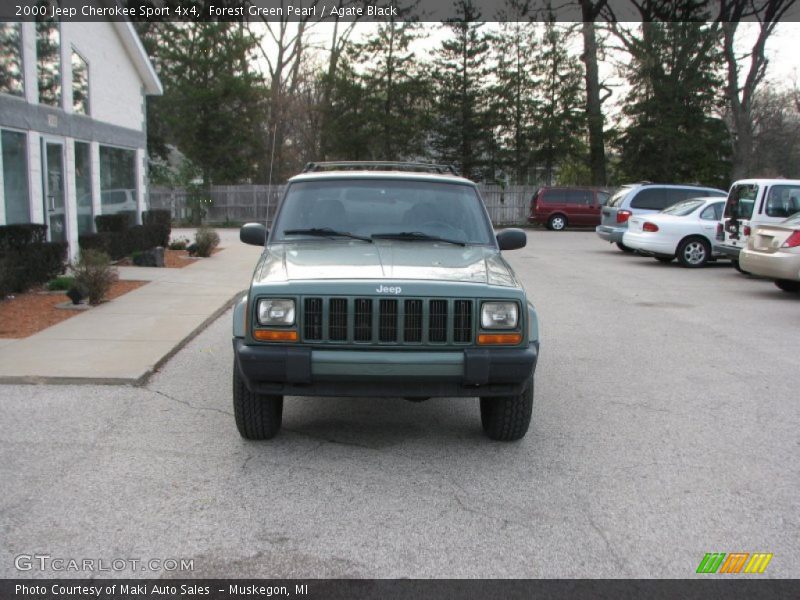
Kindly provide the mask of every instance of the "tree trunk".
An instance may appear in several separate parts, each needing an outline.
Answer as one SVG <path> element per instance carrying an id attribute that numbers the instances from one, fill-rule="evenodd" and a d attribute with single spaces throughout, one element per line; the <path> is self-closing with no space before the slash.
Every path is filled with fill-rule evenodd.
<path id="1" fill-rule="evenodd" d="M 582 2 L 582 8 L 584 15 L 582 28 L 584 48 L 582 58 L 585 65 L 586 99 L 586 110 L 589 138 L 590 161 L 591 181 L 593 185 L 604 186 L 607 181 L 604 144 L 603 117 L 600 96 L 600 89 L 597 59 L 597 48 L 594 21 L 587 19 L 587 8 L 588 2 Z"/>

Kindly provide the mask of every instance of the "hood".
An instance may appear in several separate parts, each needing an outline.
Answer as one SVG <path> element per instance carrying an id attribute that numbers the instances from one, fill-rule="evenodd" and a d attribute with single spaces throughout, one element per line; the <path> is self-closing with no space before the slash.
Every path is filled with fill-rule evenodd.
<path id="1" fill-rule="evenodd" d="M 367 243 L 355 240 L 340 241 L 315 240 L 292 243 L 272 244 L 266 250 L 256 271 L 254 283 L 284 282 L 294 280 L 379 279 L 404 280 L 433 280 L 484 284 L 514 287 L 518 284 L 511 269 L 495 248 L 480 246 L 459 246 L 434 242 L 416 241 L 412 242 L 383 240 Z"/>

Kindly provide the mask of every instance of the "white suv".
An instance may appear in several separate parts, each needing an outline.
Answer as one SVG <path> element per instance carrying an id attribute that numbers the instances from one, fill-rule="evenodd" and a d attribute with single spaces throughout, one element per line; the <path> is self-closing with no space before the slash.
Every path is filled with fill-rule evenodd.
<path id="1" fill-rule="evenodd" d="M 745 248 L 752 229 L 761 224 L 779 223 L 795 213 L 800 212 L 800 180 L 778 179 L 744 179 L 735 182 L 730 189 L 721 222 L 717 226 L 717 247 L 718 251 L 731 258 L 735 267 L 741 271 L 738 261 L 741 250 Z"/>

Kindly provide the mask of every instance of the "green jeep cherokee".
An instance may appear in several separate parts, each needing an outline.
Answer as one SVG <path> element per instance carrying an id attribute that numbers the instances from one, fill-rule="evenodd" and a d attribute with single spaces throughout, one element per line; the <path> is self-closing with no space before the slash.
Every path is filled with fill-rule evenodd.
<path id="1" fill-rule="evenodd" d="M 266 246 L 255 268 L 249 293 L 235 306 L 233 328 L 233 402 L 237 429 L 247 439 L 271 439 L 280 429 L 284 396 L 401 396 L 415 401 L 435 397 L 479 397 L 483 429 L 490 439 L 510 441 L 523 438 L 530 424 L 539 341 L 537 313 L 501 251 L 522 248 L 526 243 L 525 231 L 510 228 L 495 234 L 475 183 L 455 175 L 448 166 L 396 163 L 309 163 L 303 173 L 290 179 L 270 232 L 260 223 L 250 223 L 240 229 L 241 242 Z"/>

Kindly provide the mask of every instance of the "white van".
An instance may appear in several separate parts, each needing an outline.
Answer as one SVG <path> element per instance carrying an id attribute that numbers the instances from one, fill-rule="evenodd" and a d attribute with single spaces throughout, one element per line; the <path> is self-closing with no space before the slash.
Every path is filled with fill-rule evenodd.
<path id="1" fill-rule="evenodd" d="M 768 223 L 777 223 L 800 211 L 800 180 L 778 179 L 744 179 L 735 182 L 730 189 L 721 221 L 717 227 L 717 250 L 731 259 L 735 267 L 740 270 L 738 260 L 740 251 L 746 247 L 751 231 L 758 225 Z"/>

